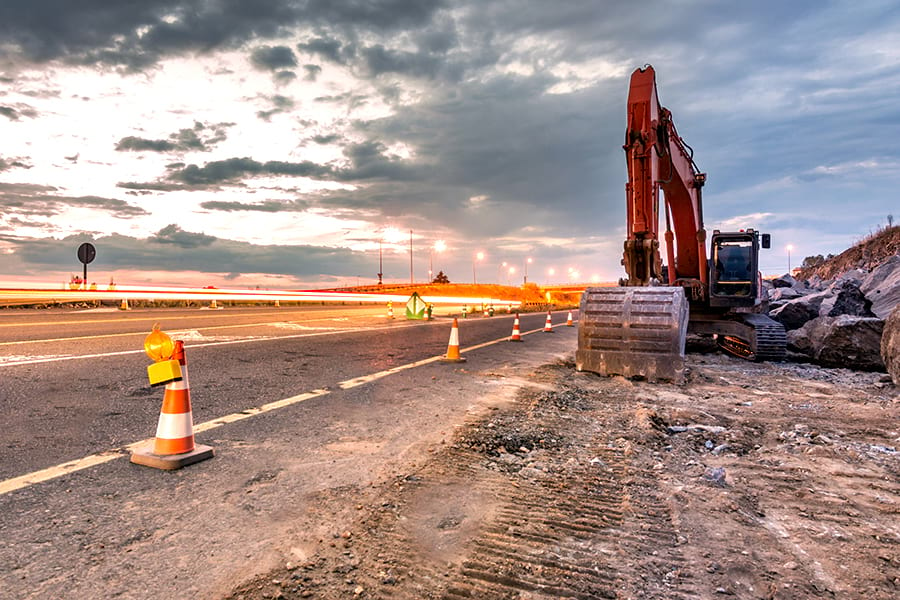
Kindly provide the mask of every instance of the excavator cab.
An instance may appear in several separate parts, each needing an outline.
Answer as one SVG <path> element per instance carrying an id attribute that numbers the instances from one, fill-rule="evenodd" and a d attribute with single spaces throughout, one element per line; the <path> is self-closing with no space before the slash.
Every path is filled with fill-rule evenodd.
<path id="1" fill-rule="evenodd" d="M 711 240 L 710 272 L 709 281 L 710 290 L 709 305 L 715 307 L 730 307 L 753 306 L 758 303 L 759 289 L 758 263 L 759 243 L 759 233 L 751 229 L 745 231 L 724 233 L 714 230 Z"/>

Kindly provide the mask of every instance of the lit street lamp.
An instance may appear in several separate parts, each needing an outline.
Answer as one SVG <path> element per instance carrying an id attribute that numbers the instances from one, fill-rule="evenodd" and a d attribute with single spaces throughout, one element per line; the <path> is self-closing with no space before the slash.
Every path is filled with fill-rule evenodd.
<path id="1" fill-rule="evenodd" d="M 478 252 L 473 259 L 473 284 L 477 284 L 476 269 L 476 261 L 483 260 L 485 256 L 484 252 Z"/>
<path id="2" fill-rule="evenodd" d="M 434 277 L 433 262 L 433 256 L 434 252 L 440 253 L 446 249 L 446 243 L 442 240 L 437 240 L 432 247 L 430 252 L 430 256 L 429 283 L 433 281 Z"/>
<path id="3" fill-rule="evenodd" d="M 508 271 L 507 280 L 507 285 L 511 285 L 510 280 L 511 276 L 515 273 L 516 269 L 515 267 L 511 266 Z"/>

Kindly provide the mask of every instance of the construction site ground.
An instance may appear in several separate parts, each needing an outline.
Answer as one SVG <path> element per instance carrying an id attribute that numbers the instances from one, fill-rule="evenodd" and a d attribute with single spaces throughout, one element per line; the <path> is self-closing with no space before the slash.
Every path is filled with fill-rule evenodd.
<path id="1" fill-rule="evenodd" d="M 649 383 L 576 372 L 571 353 L 540 366 L 470 373 L 485 380 L 506 380 L 516 390 L 448 428 L 444 438 L 404 457 L 404 462 L 366 484 L 322 489 L 305 521 L 316 525 L 297 532 L 294 546 L 283 549 L 283 563 L 272 571 L 236 586 L 227 597 L 232 599 L 289 598 L 515 598 L 519 599 L 838 598 L 892 599 L 900 597 L 900 409 L 897 390 L 883 374 L 824 368 L 799 363 L 755 364 L 719 354 L 690 354 L 686 384 Z"/>

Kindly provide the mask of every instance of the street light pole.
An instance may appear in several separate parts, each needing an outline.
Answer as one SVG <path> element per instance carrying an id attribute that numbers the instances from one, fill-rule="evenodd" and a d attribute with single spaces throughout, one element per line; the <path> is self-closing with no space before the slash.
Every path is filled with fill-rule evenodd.
<path id="1" fill-rule="evenodd" d="M 528 269 L 528 264 L 532 263 L 532 258 L 528 257 L 525 262 L 524 266 L 524 270 L 523 285 L 527 285 Z"/>
<path id="2" fill-rule="evenodd" d="M 786 246 L 788 261 L 788 270 L 787 274 L 790 275 L 791 273 L 791 252 L 793 248 L 794 247 L 790 244 Z"/>
<path id="3" fill-rule="evenodd" d="M 413 261 L 413 230 L 410 230 L 410 284 L 414 284 Z"/>
<path id="4" fill-rule="evenodd" d="M 379 270 L 377 274 L 378 278 L 378 285 L 382 285 L 383 281 L 382 282 L 383 274 L 383 262 L 382 243 L 383 241 L 380 237 L 379 242 Z"/>

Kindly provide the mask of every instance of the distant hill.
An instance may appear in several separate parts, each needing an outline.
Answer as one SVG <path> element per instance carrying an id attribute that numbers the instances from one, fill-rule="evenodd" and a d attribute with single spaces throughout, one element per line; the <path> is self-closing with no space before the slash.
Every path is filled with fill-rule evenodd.
<path id="1" fill-rule="evenodd" d="M 855 245 L 836 256 L 822 257 L 807 257 L 798 273 L 798 279 L 807 280 L 815 276 L 823 280 L 828 280 L 848 271 L 859 268 L 867 271 L 871 271 L 891 257 L 900 254 L 900 226 L 891 226 L 882 229 L 870 235 Z"/>

